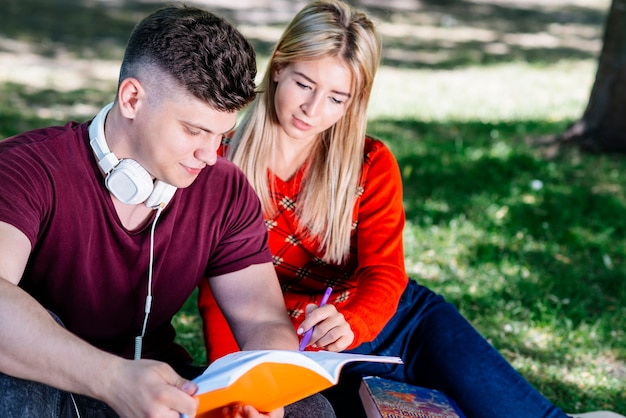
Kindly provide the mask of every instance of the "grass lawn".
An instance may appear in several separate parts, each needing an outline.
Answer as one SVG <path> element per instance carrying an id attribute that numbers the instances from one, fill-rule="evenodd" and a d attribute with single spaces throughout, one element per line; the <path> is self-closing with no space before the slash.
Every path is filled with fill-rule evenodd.
<path id="1" fill-rule="evenodd" d="M 456 67 L 422 68 L 384 65 L 378 76 L 369 113 L 369 132 L 385 141 L 397 157 L 404 179 L 407 226 L 405 231 L 406 265 L 411 277 L 444 295 L 487 337 L 518 370 L 554 402 L 569 412 L 608 408 L 626 415 L 626 216 L 626 159 L 617 155 L 587 155 L 570 149 L 554 156 L 531 144 L 533 139 L 561 132 L 583 112 L 595 72 L 596 60 L 588 55 L 535 62 L 512 59 L 486 65 L 476 62 Z M 30 128 L 73 119 L 86 120 L 114 94 L 119 55 L 101 61 L 69 53 L 54 57 L 36 54 L 22 44 L 10 42 L 0 34 L 0 136 L 4 137 Z M 205 359 L 194 294 L 174 320 L 180 342 L 188 348 L 199 364 Z"/>

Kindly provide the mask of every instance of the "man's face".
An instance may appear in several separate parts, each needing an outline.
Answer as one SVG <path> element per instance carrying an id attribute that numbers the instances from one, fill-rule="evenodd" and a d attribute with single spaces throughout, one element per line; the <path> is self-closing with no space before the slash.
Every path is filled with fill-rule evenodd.
<path id="1" fill-rule="evenodd" d="M 178 91 L 161 100 L 147 100 L 139 109 L 133 122 L 136 128 L 133 143 L 135 157 L 142 166 L 148 170 L 151 175 L 178 188 L 188 187 L 206 166 L 215 164 L 217 160 L 217 150 L 224 135 L 233 129 L 236 122 L 236 112 L 225 112 L 216 110 L 203 101 L 187 93 Z"/>

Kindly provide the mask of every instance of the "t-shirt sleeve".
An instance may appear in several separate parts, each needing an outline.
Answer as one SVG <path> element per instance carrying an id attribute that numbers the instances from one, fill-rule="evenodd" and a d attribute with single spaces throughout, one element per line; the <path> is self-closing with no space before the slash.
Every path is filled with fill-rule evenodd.
<path id="1" fill-rule="evenodd" d="M 45 218 L 49 212 L 47 209 L 50 205 L 52 193 L 50 180 L 42 166 L 35 160 L 39 157 L 29 153 L 26 146 L 14 147 L 7 141 L 0 149 L 0 220 L 14 226 L 25 234 L 34 246 Z"/>
<path id="2" fill-rule="evenodd" d="M 243 269 L 251 265 L 271 262 L 272 258 L 268 245 L 268 235 L 262 215 L 261 205 L 258 197 L 243 174 L 239 172 L 233 177 L 231 186 L 235 192 L 231 193 L 227 203 L 227 209 L 223 217 L 221 238 L 213 253 L 205 274 L 210 277 L 233 272 Z"/>

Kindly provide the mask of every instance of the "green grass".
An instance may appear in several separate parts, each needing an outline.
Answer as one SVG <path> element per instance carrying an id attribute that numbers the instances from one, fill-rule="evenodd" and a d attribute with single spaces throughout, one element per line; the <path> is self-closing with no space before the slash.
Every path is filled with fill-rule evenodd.
<path id="1" fill-rule="evenodd" d="M 370 129 L 388 143 L 396 154 L 404 176 L 407 225 L 405 236 L 407 268 L 413 278 L 446 296 L 533 384 L 567 411 L 577 411 L 606 408 L 626 412 L 626 391 L 623 383 L 626 378 L 626 288 L 623 284 L 626 240 L 626 221 L 623 216 L 626 200 L 623 188 L 626 163 L 621 156 L 582 155 L 573 150 L 553 159 L 547 159 L 523 141 L 533 136 L 562 132 L 566 122 L 527 121 L 492 123 L 461 122 L 427 123 L 413 121 L 373 120 Z"/>
<path id="2" fill-rule="evenodd" d="M 395 153 L 403 173 L 407 222 L 405 233 L 406 263 L 410 276 L 445 296 L 486 336 L 519 371 L 553 401 L 569 412 L 607 408 L 626 414 L 626 289 L 624 285 L 626 253 L 626 197 L 623 185 L 626 179 L 626 160 L 621 156 L 582 154 L 572 149 L 550 158 L 542 154 L 543 149 L 528 145 L 534 138 L 561 132 L 583 111 L 596 65 L 591 59 L 542 66 L 517 63 L 446 70 L 381 69 L 370 113 L 370 132 L 384 140 Z M 113 96 L 114 84 L 87 81 L 77 88 L 0 82 L 0 137 L 4 137 L 31 128 L 72 119 L 85 120 Z M 175 321 L 179 341 L 188 348 L 198 363 L 205 361 L 201 331 L 193 294 Z"/>

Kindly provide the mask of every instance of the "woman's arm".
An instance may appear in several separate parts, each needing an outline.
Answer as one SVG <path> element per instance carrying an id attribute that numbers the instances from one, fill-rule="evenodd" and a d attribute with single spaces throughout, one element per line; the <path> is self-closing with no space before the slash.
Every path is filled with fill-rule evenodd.
<path id="1" fill-rule="evenodd" d="M 340 304 L 336 307 L 331 304 L 316 309 L 313 305 L 307 306 L 306 317 L 297 332 L 302 333 L 315 326 L 311 341 L 311 345 L 333 351 L 341 351 L 374 339 L 396 311 L 399 299 L 408 281 L 404 265 L 403 234 L 405 219 L 402 196 L 402 182 L 397 162 L 387 147 L 381 141 L 368 141 L 367 145 L 368 151 L 362 177 L 363 193 L 357 204 L 358 216 L 358 224 L 356 233 L 358 266 L 356 272 L 357 288 L 345 304 Z"/>
<path id="2" fill-rule="evenodd" d="M 400 297 L 408 281 L 404 263 L 403 232 L 405 221 L 402 193 L 402 181 L 398 165 L 390 150 L 381 141 L 373 141 L 373 147 L 367 155 L 363 175 L 363 194 L 358 205 L 357 247 L 358 266 L 356 271 L 357 285 L 356 294 L 340 309 L 353 330 L 355 337 L 349 348 L 355 347 L 364 342 L 373 340 L 396 311 Z"/>

